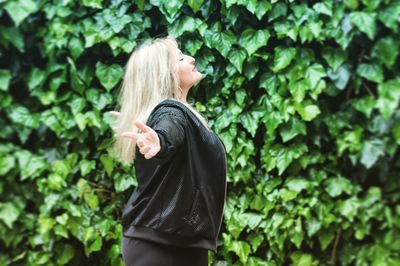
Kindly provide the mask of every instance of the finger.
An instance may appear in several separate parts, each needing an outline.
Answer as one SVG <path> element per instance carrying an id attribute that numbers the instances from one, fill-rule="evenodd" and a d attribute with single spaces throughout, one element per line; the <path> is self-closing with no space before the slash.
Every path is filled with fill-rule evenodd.
<path id="1" fill-rule="evenodd" d="M 109 111 L 109 113 L 115 116 L 119 116 L 122 114 L 120 112 L 116 111 Z"/>
<path id="2" fill-rule="evenodd" d="M 144 146 L 144 142 L 142 140 L 138 140 L 137 142 L 137 146 L 140 148 L 142 148 Z"/>
<path id="3" fill-rule="evenodd" d="M 150 147 L 143 147 L 145 148 L 141 148 L 140 151 L 143 155 L 144 154 L 148 153 L 148 152 L 150 149 Z"/>
<path id="4" fill-rule="evenodd" d="M 153 130 L 142 122 L 137 120 L 137 121 L 134 122 L 135 126 L 142 132 L 145 133 L 150 131 Z"/>
<path id="5" fill-rule="evenodd" d="M 144 153 L 144 156 L 146 159 L 151 159 L 153 156 L 154 158 L 154 156 L 153 152 L 149 152 L 151 151 L 147 152 L 145 155 Z"/>
<path id="6" fill-rule="evenodd" d="M 140 137 L 140 134 L 132 132 L 124 132 L 120 134 L 119 137 L 128 138 L 130 138 L 136 140 Z"/>

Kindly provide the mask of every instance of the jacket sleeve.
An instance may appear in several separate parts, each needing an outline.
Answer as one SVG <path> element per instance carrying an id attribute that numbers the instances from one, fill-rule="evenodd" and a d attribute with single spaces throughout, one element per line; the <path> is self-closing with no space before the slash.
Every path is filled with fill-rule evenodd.
<path id="1" fill-rule="evenodd" d="M 155 157 L 161 159 L 169 156 L 173 154 L 179 147 L 184 142 L 185 136 L 185 132 L 187 125 L 187 120 L 182 110 L 178 108 L 174 107 L 165 107 L 155 114 L 154 122 L 150 124 L 150 127 L 157 133 L 160 140 L 160 144 L 161 148 Z"/>

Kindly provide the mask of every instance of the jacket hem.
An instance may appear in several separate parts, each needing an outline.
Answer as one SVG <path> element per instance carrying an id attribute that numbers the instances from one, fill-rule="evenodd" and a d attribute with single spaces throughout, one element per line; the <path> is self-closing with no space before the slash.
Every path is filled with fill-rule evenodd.
<path id="1" fill-rule="evenodd" d="M 217 252 L 217 248 L 215 243 L 209 239 L 203 238 L 197 238 L 187 237 L 156 230 L 156 229 L 138 225 L 131 225 L 123 231 L 123 236 L 152 241 L 163 244 L 176 246 L 196 248 L 200 248 L 207 249 L 212 251 Z"/>

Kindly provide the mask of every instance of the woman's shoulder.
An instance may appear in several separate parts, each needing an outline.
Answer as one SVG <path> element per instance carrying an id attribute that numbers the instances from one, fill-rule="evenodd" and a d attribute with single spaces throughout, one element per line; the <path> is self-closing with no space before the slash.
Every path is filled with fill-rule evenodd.
<path id="1" fill-rule="evenodd" d="M 171 99 L 166 99 L 162 101 L 153 109 L 153 112 L 170 112 L 185 113 L 188 111 L 186 106 L 184 104 L 177 100 Z"/>
<path id="2" fill-rule="evenodd" d="M 163 117 L 164 119 L 168 119 L 168 117 L 177 117 L 177 118 L 186 120 L 186 115 L 188 110 L 186 110 L 187 107 L 183 104 L 176 100 L 170 99 L 166 99 L 157 104 L 157 105 L 152 111 L 149 117 L 149 121 L 158 120 Z"/>

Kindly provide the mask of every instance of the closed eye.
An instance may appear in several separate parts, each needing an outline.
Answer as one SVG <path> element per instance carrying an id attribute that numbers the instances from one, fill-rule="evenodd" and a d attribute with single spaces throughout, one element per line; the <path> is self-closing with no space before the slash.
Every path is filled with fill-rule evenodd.
<path id="1" fill-rule="evenodd" d="M 183 61 L 184 59 L 184 57 L 182 52 L 179 53 L 180 59 L 178 60 Z"/>

